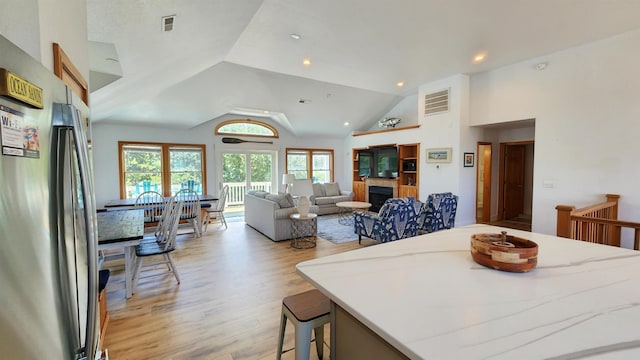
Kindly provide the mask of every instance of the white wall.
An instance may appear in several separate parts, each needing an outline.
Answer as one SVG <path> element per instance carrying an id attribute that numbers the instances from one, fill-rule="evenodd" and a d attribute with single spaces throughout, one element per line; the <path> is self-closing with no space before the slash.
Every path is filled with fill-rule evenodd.
<path id="1" fill-rule="evenodd" d="M 87 26 L 86 0 L 39 0 L 40 32 L 40 43 L 42 60 L 42 64 L 49 68 L 53 71 L 53 42 L 58 43 L 81 73 L 86 81 L 89 81 L 88 31 Z"/>
<path id="2" fill-rule="evenodd" d="M 86 4 L 86 0 L 3 0 L 2 7 L 2 19 L 0 23 L 0 33 L 33 57 L 53 72 L 53 42 L 59 43 L 86 80 L 89 81 L 88 38 Z"/>
<path id="3" fill-rule="evenodd" d="M 640 150 L 640 103 L 637 98 L 640 93 L 640 31 L 633 31 L 612 38 L 570 49 L 477 75 L 471 77 L 471 123 L 477 125 L 503 122 L 519 119 L 536 118 L 535 143 L 533 209 L 533 231 L 555 234 L 556 220 L 555 206 L 561 204 L 584 205 L 602 201 L 605 193 L 621 194 L 621 218 L 632 221 L 640 221 L 640 192 L 636 179 L 640 178 L 640 169 L 635 160 Z M 535 64 L 548 61 L 548 67 L 543 71 L 536 71 Z M 542 188 L 543 181 L 552 181 L 554 188 Z"/>
<path id="4" fill-rule="evenodd" d="M 40 45 L 40 32 L 39 15 L 38 0 L 3 0 L 2 5 L 2 21 L 0 21 L 0 33 L 34 58 L 41 62 Z"/>
<path id="5" fill-rule="evenodd" d="M 407 126 L 414 125 L 418 124 L 418 111 L 417 113 L 416 108 L 418 101 L 418 94 L 413 94 L 405 97 L 384 116 L 379 120 L 389 117 L 396 117 L 401 119 L 401 123 L 396 126 L 401 127 Z M 378 125 L 376 120 L 368 131 L 376 131 L 381 129 Z"/>
<path id="6" fill-rule="evenodd" d="M 96 203 L 99 208 L 110 200 L 119 198 L 118 141 L 140 141 L 189 144 L 206 144 L 207 189 L 210 194 L 218 194 L 219 190 L 220 174 L 219 154 L 225 150 L 236 150 L 251 149 L 276 151 L 278 155 L 277 160 L 277 182 L 280 188 L 281 176 L 285 170 L 285 148 L 318 148 L 334 150 L 334 180 L 340 183 L 343 188 L 350 189 L 350 179 L 346 179 L 344 171 L 343 148 L 343 139 L 333 138 L 298 137 L 268 119 L 259 119 L 274 126 L 278 131 L 280 136 L 278 139 L 258 140 L 263 141 L 273 140 L 274 144 L 257 144 L 253 143 L 235 144 L 222 144 L 220 136 L 214 136 L 215 127 L 221 121 L 237 117 L 227 116 L 216 121 L 212 121 L 191 129 L 180 129 L 152 126 L 117 125 L 100 123 L 93 123 L 93 148 L 94 172 L 96 192 Z"/>
<path id="7" fill-rule="evenodd" d="M 457 226 L 475 223 L 475 168 L 464 168 L 462 160 L 463 152 L 475 152 L 477 142 L 482 131 L 474 128 L 467 127 L 469 112 L 469 78 L 464 75 L 457 75 L 439 81 L 426 84 L 420 87 L 418 96 L 410 99 L 414 104 L 419 127 L 415 129 L 386 132 L 361 136 L 350 136 L 345 139 L 344 153 L 345 173 L 352 174 L 351 149 L 383 144 L 397 144 L 420 143 L 419 199 L 425 201 L 429 193 L 452 192 L 459 195 L 459 201 L 456 222 Z M 445 113 L 431 116 L 424 116 L 424 103 L 418 99 L 423 99 L 426 93 L 442 90 L 450 87 L 450 111 Z M 439 148 L 448 146 L 453 149 L 451 163 L 437 164 L 426 164 L 426 148 Z M 405 103 L 401 102 L 400 106 L 405 109 L 409 106 Z M 394 116 L 395 107 L 387 116 Z"/>

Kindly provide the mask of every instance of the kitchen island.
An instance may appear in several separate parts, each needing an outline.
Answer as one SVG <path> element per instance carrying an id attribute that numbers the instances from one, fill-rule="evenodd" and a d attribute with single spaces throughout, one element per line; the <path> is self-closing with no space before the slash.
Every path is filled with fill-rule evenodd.
<path id="1" fill-rule="evenodd" d="M 388 359 L 395 358 L 428 359 L 570 359 L 591 356 L 609 359 L 640 358 L 640 252 L 534 233 L 483 225 L 472 225 L 373 246 L 304 262 L 297 265 L 298 272 L 332 300 L 331 357 L 339 359 Z M 486 268 L 474 262 L 469 251 L 471 234 L 480 233 L 499 233 L 504 230 L 510 234 L 534 241 L 539 245 L 538 266 L 528 273 L 509 273 Z"/>

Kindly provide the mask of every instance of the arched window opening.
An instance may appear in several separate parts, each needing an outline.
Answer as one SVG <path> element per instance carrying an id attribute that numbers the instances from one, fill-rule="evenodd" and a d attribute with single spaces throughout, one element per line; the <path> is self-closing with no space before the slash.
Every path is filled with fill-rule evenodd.
<path id="1" fill-rule="evenodd" d="M 272 138 L 278 138 L 279 136 L 277 130 L 273 126 L 261 121 L 249 119 L 236 119 L 224 121 L 217 125 L 215 129 L 215 135 L 235 135 L 248 136 Z"/>

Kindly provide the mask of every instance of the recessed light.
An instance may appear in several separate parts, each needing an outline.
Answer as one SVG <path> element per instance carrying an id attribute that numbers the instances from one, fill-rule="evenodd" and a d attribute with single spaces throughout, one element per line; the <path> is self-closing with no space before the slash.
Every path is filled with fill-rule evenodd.
<path id="1" fill-rule="evenodd" d="M 486 53 L 479 53 L 475 55 L 473 59 L 473 63 L 479 63 L 485 60 L 487 55 Z"/>
<path id="2" fill-rule="evenodd" d="M 538 71 L 542 71 L 546 69 L 548 65 L 549 64 L 545 62 L 541 62 L 541 63 L 536 64 L 536 68 Z"/>
<path id="3" fill-rule="evenodd" d="M 295 40 L 300 40 L 301 38 L 302 37 L 298 34 L 293 33 L 289 35 L 291 36 L 290 37 Z"/>
<path id="4" fill-rule="evenodd" d="M 349 122 L 345 122 L 344 125 L 345 126 L 349 126 Z"/>
<path id="5" fill-rule="evenodd" d="M 303 65 L 306 66 L 310 66 L 311 64 L 311 60 L 307 58 L 305 59 L 303 59 Z"/>
<path id="6" fill-rule="evenodd" d="M 403 87 L 404 85 L 404 81 L 398 81 L 396 84 L 397 87 Z"/>
<path id="7" fill-rule="evenodd" d="M 263 112 L 264 114 L 268 114 L 271 113 L 267 110 L 264 110 Z"/>

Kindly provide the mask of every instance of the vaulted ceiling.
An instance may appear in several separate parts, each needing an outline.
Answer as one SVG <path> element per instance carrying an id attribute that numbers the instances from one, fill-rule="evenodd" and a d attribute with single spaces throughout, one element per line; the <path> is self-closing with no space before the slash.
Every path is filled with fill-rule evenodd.
<path id="1" fill-rule="evenodd" d="M 228 114 L 269 117 L 296 135 L 344 136 L 355 130 L 368 130 L 405 96 L 416 94 L 420 85 L 456 74 L 473 74 L 640 28 L 640 0 L 395 0 L 87 0 L 89 40 L 115 44 L 123 77 L 91 93 L 93 122 L 130 123 L 190 128 Z M 175 14 L 174 31 L 162 32 L 161 17 Z M 477 53 L 487 54 L 484 61 L 474 64 L 473 59 Z M 303 65 L 303 59 L 310 59 L 311 65 Z M 300 39 L 292 39 L 291 34 L 299 35 Z"/>

